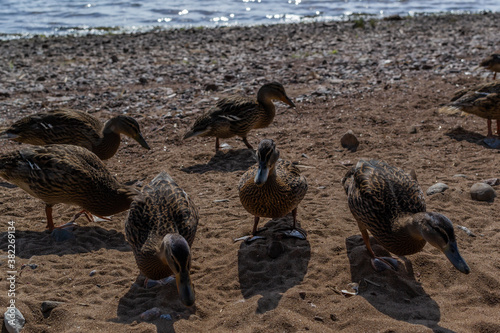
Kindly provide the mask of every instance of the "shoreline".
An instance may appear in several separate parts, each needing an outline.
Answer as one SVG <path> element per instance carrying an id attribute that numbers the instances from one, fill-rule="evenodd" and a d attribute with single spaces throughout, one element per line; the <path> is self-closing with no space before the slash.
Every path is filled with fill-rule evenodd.
<path id="1" fill-rule="evenodd" d="M 300 21 L 260 23 L 237 23 L 225 25 L 197 25 L 193 24 L 185 26 L 181 25 L 165 26 L 155 25 L 131 26 L 106 26 L 84 27 L 80 26 L 70 27 L 61 27 L 55 28 L 49 33 L 4 33 L 0 32 L 0 41 L 6 41 L 19 39 L 44 38 L 71 37 L 81 37 L 93 35 L 111 35 L 136 34 L 156 32 L 167 32 L 172 30 L 205 29 L 213 29 L 243 27 L 265 26 L 295 24 L 325 23 L 346 22 L 356 21 L 361 19 L 380 20 L 390 20 L 398 17 L 402 19 L 410 19 L 425 16 L 483 15 L 499 13 L 488 10 L 481 10 L 475 11 L 459 10 L 457 11 L 417 12 L 411 15 L 408 11 L 406 14 L 400 13 L 385 15 L 366 13 L 353 13 L 346 15 L 345 14 L 333 17 L 318 18 L 310 17 L 302 17 Z"/>
<path id="2" fill-rule="evenodd" d="M 476 68 L 481 59 L 499 48 L 500 13 L 465 15 L 428 16 L 392 21 L 336 22 L 161 31 L 132 34 L 39 38 L 0 41 L 0 73 L 0 128 L 33 113 L 62 108 L 84 110 L 105 121 L 115 114 L 133 115 L 152 150 L 146 151 L 133 141 L 124 137 L 116 155 L 104 163 L 117 178 L 140 189 L 164 169 L 186 191 L 199 208 L 200 220 L 192 251 L 192 279 L 196 293 L 196 306 L 188 309 L 181 304 L 174 284 L 145 289 L 130 248 L 124 237 L 125 212 L 115 215 L 110 221 L 93 223 L 79 217 L 74 240 L 57 244 L 45 229 L 44 203 L 0 180 L 0 213 L 4 220 L 15 223 L 16 255 L 16 306 L 26 318 L 25 332 L 253 332 L 500 332 L 500 260 L 499 199 L 489 203 L 471 200 L 470 186 L 486 179 L 499 178 L 500 150 L 485 146 L 486 120 L 478 117 L 441 114 L 437 111 L 460 88 L 492 81 L 492 73 Z M 253 96 L 264 82 L 279 81 L 298 108 L 294 111 L 276 102 L 277 114 L 270 127 L 252 131 L 247 139 L 255 147 L 263 138 L 273 138 L 284 159 L 296 162 L 310 187 L 298 210 L 298 223 L 307 233 L 307 240 L 283 239 L 284 252 L 274 260 L 266 254 L 274 230 L 291 223 L 291 216 L 276 220 L 261 219 L 260 226 L 268 225 L 267 238 L 248 245 L 231 241 L 250 232 L 254 218 L 242 208 L 236 187 L 241 176 L 255 162 L 254 155 L 238 138 L 222 139 L 230 148 L 214 154 L 214 138 L 181 139 L 198 114 L 228 94 L 241 93 Z M 381 159 L 408 171 L 414 168 L 423 191 L 439 181 L 450 186 L 446 192 L 425 197 L 428 210 L 444 213 L 453 223 L 473 231 L 475 238 L 455 227 L 458 249 L 471 268 L 469 276 L 456 271 L 440 251 L 427 244 L 420 253 L 399 258 L 400 271 L 375 273 L 340 182 L 348 169 L 360 159 Z M 78 208 L 60 204 L 54 207 L 54 222 L 59 225 L 70 219 Z M 340 137 L 351 129 L 361 142 L 355 153 L 341 147 Z M 141 313 L 155 307 L 167 316 L 147 322 L 140 318 Z M 340 292 L 354 282 L 359 284 L 359 295 L 346 298 Z M 0 153 L 21 148 L 19 143 L 1 142 Z M 42 311 L 43 301 L 58 302 L 53 309 Z M 8 292 L 1 292 L 0 304 L 9 304 Z M 8 230 L 0 230 L 0 241 L 7 244 Z M 9 290 L 4 271 L 0 284 L 4 291 Z M 375 243 L 374 252 L 385 253 Z M 0 257 L 9 255 L 1 248 Z"/>

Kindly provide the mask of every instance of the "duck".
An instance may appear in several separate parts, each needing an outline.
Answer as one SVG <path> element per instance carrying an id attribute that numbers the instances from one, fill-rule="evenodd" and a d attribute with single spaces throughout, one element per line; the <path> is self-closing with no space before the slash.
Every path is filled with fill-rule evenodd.
<path id="1" fill-rule="evenodd" d="M 8 182 L 15 184 L 32 196 L 44 201 L 47 220 L 47 228 L 51 231 L 55 229 L 52 214 L 52 207 L 56 204 L 61 203 L 79 206 L 84 210 L 77 214 L 70 223 L 64 226 L 71 225 L 77 217 L 83 213 L 90 219 L 91 214 L 100 217 L 113 215 L 128 209 L 138 191 L 131 187 L 120 183 L 109 171 L 104 164 L 95 154 L 84 148 L 73 145 L 56 145 L 31 146 L 5 153 L 0 155 L 0 176 Z"/>
<path id="2" fill-rule="evenodd" d="M 487 69 L 494 72 L 493 81 L 494 79 L 495 81 L 497 72 L 500 72 L 500 50 L 493 53 L 482 60 L 479 66 Z"/>
<path id="3" fill-rule="evenodd" d="M 264 139 L 259 144 L 257 151 L 257 164 L 249 168 L 241 177 L 238 185 L 239 197 L 242 205 L 248 212 L 254 216 L 254 223 L 252 232 L 252 236 L 247 236 L 241 237 L 235 240 L 244 240 L 249 243 L 261 237 L 256 234 L 265 229 L 257 230 L 258 224 L 261 217 L 272 218 L 279 218 L 284 216 L 291 212 L 293 219 L 293 225 L 291 229 L 283 233 L 285 236 L 306 239 L 306 235 L 304 231 L 296 226 L 298 206 L 303 199 L 308 189 L 308 185 L 305 177 L 300 174 L 300 170 L 289 161 L 279 159 L 280 154 L 274 141 L 270 139 Z"/>
<path id="4" fill-rule="evenodd" d="M 278 100 L 287 104 L 291 107 L 295 107 L 293 101 L 288 97 L 282 84 L 275 82 L 263 84 L 257 94 L 257 100 L 246 96 L 233 95 L 222 99 L 212 108 L 195 119 L 190 130 L 186 132 L 183 138 L 184 140 L 195 136 L 208 137 L 216 137 L 215 148 L 216 152 L 220 150 L 219 141 L 220 138 L 230 138 L 234 136 L 241 137 L 247 148 L 253 150 L 252 145 L 247 141 L 247 136 L 250 130 L 268 127 L 272 122 L 276 114 L 276 110 L 272 100 Z"/>
<path id="5" fill-rule="evenodd" d="M 132 248 L 138 268 L 147 279 L 158 280 L 174 275 L 181 301 L 186 306 L 192 306 L 195 301 L 194 288 L 190 278 L 191 260 L 191 246 L 194 240 L 199 218 L 198 211 L 192 200 L 184 190 L 178 186 L 168 173 L 162 171 L 150 183 L 143 188 L 141 195 L 136 198 L 131 205 L 125 225 L 126 239 Z"/>
<path id="6" fill-rule="evenodd" d="M 61 109 L 34 114 L 23 118 L 17 121 L 7 128 L 0 132 L 0 139 L 9 139 L 18 142 L 35 145 L 60 144 L 70 144 L 80 146 L 86 148 L 96 154 L 100 159 L 105 160 L 114 156 L 118 149 L 120 144 L 120 134 L 123 134 L 135 140 L 144 148 L 149 150 L 150 148 L 142 135 L 138 122 L 130 116 L 120 115 L 114 117 L 110 119 L 103 125 L 97 118 L 83 111 L 66 109 Z"/>
<path id="7" fill-rule="evenodd" d="M 357 223 L 371 260 L 372 267 L 378 272 L 388 269 L 397 271 L 397 260 L 391 257 L 377 257 L 371 247 L 368 232 L 372 234 L 376 241 L 388 251 L 399 256 L 411 255 L 421 251 L 427 242 L 442 252 L 457 270 L 468 275 L 470 269 L 466 262 L 459 253 L 452 222 L 444 215 L 440 213 L 427 211 L 423 193 L 416 179 L 398 167 L 391 166 L 383 161 L 375 160 L 361 160 L 346 173 L 342 180 L 342 184 L 347 195 L 348 206 Z"/>
<path id="8" fill-rule="evenodd" d="M 480 85 L 470 88 L 461 90 L 455 93 L 449 104 L 443 110 L 448 113 L 453 113 L 458 110 L 467 113 L 476 115 L 487 119 L 488 137 L 493 137 L 492 124 L 492 119 L 496 119 L 497 123 L 497 135 L 500 135 L 500 83 L 499 81 Z"/>

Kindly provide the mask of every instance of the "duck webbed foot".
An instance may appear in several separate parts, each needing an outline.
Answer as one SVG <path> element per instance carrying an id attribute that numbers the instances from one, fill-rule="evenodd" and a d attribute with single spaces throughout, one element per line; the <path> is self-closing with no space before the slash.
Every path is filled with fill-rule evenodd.
<path id="1" fill-rule="evenodd" d="M 296 238 L 303 240 L 305 240 L 307 236 L 307 233 L 302 228 L 292 227 L 293 228 L 281 229 L 286 231 L 281 232 L 285 237 Z"/>
<path id="2" fill-rule="evenodd" d="M 233 242 L 242 241 L 243 241 L 246 243 L 250 243 L 256 240 L 261 239 L 266 239 L 266 237 L 264 236 L 258 236 L 257 234 L 268 229 L 267 227 L 262 227 L 257 230 L 251 235 L 244 236 L 237 238 L 233 239 Z"/>
<path id="3" fill-rule="evenodd" d="M 397 271 L 398 269 L 398 263 L 397 259 L 390 257 L 375 257 L 371 259 L 371 264 L 375 271 L 380 272 L 381 272 L 385 270 L 390 270 Z"/>
<path id="4" fill-rule="evenodd" d="M 149 289 L 159 285 L 160 286 L 166 285 L 176 279 L 172 276 L 170 276 L 159 280 L 155 280 L 147 278 L 144 281 L 144 287 L 145 289 Z"/>

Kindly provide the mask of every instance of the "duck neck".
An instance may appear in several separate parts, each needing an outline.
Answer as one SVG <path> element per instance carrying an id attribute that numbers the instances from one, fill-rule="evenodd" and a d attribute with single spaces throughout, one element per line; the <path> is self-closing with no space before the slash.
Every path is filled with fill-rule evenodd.
<path id="1" fill-rule="evenodd" d="M 117 151 L 119 147 L 120 141 L 120 134 L 117 130 L 116 120 L 114 118 L 107 121 L 105 125 L 102 133 L 102 137 L 99 143 L 94 146 L 94 152 L 99 158 L 103 160 L 111 158 Z"/>
<path id="2" fill-rule="evenodd" d="M 261 91 L 261 89 L 258 93 L 257 100 L 258 103 L 260 108 L 264 111 L 264 115 L 260 121 L 258 125 L 259 126 L 258 128 L 266 127 L 271 124 L 275 116 L 275 108 L 274 104 L 271 99 L 266 92 L 267 91 Z"/>
<path id="3" fill-rule="evenodd" d="M 426 213 L 418 213 L 416 214 L 402 217 L 394 222 L 390 231 L 384 230 L 381 235 L 373 234 L 381 244 L 389 251 L 397 255 L 407 255 L 417 253 L 425 246 L 426 242 L 421 233 L 421 215 Z"/>

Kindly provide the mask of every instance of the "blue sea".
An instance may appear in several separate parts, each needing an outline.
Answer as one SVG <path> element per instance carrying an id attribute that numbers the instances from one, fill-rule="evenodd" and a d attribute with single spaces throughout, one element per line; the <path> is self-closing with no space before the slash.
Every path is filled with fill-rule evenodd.
<path id="1" fill-rule="evenodd" d="M 404 0 L 398 1 L 386 0 L 188 0 L 171 1 L 167 0 L 96 0 L 92 1 L 70 0 L 0 0 L 0 38 L 4 39 L 15 38 L 37 34 L 50 35 L 121 32 L 149 30 L 155 28 L 177 28 L 182 27 L 247 25 L 302 22 L 317 20 L 346 20 L 358 14 L 372 15 L 378 17 L 394 15 L 411 16 L 423 13 L 464 13 L 486 11 L 500 12 L 500 0 Z"/>

